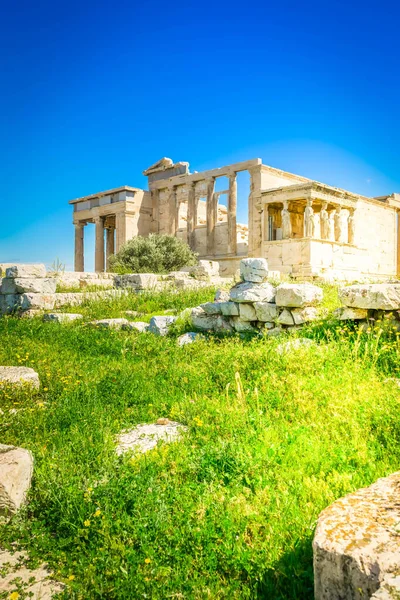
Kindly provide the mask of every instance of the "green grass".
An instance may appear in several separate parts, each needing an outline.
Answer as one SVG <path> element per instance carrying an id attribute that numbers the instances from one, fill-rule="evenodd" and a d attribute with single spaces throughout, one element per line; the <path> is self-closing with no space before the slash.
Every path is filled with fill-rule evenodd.
<path id="1" fill-rule="evenodd" d="M 34 478 L 28 505 L 7 525 L 0 528 L 1 546 L 17 541 L 36 559 L 47 561 L 67 587 L 65 599 L 131 599 L 144 598 L 305 600 L 313 597 L 311 541 L 318 513 L 334 500 L 399 468 L 400 452 L 399 389 L 385 378 L 398 375 L 399 344 L 391 331 L 358 334 L 352 327 L 331 322 L 314 324 L 303 331 L 318 344 L 281 356 L 275 350 L 281 339 L 212 338 L 179 349 L 174 337 L 160 338 L 147 334 L 90 329 L 83 322 L 63 325 L 9 317 L 0 319 L 0 365 L 28 365 L 38 371 L 43 385 L 38 393 L 2 391 L 0 437 L 3 443 L 30 448 L 35 458 Z M 190 427 L 180 442 L 161 446 L 145 455 L 116 457 L 113 438 L 122 429 L 162 417 L 169 417 Z M 70 310 L 84 313 L 87 319 L 117 316 L 129 308 L 150 314 L 172 308 L 180 309 L 213 298 L 210 290 L 180 294 L 147 294 L 94 303 Z"/>

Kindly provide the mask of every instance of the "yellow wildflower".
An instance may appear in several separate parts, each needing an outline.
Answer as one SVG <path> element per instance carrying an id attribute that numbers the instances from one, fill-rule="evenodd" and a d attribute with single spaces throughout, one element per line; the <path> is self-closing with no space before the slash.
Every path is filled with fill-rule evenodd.
<path id="1" fill-rule="evenodd" d="M 12 592 L 9 597 L 9 600 L 18 600 L 20 597 L 19 593 L 15 591 L 16 592 Z"/>
<path id="2" fill-rule="evenodd" d="M 91 523 L 90 520 L 86 520 L 85 519 L 84 524 L 85 527 L 89 527 Z"/>
<path id="3" fill-rule="evenodd" d="M 73 581 L 75 579 L 75 575 L 71 574 L 70 576 L 69 574 L 68 580 Z"/>
<path id="4" fill-rule="evenodd" d="M 95 517 L 99 517 L 101 513 L 101 510 L 99 509 L 97 509 L 94 514 Z"/>
<path id="5" fill-rule="evenodd" d="M 151 559 L 150 558 L 146 558 L 144 562 L 147 564 L 150 564 L 151 563 Z"/>

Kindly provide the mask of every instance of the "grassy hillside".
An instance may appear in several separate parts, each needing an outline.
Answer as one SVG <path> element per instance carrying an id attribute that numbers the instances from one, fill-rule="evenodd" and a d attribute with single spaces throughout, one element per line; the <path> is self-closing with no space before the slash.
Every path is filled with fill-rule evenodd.
<path id="1" fill-rule="evenodd" d="M 30 449 L 35 457 L 34 479 L 28 506 L 6 526 L 0 527 L 1 546 L 17 541 L 35 558 L 47 561 L 67 587 L 65 598 L 80 599 L 183 598 L 301 600 L 312 598 L 312 538 L 318 512 L 339 497 L 400 468 L 399 387 L 386 378 L 397 376 L 399 347 L 395 332 L 373 330 L 360 335 L 350 327 L 331 322 L 310 326 L 302 335 L 316 339 L 316 345 L 281 355 L 275 351 L 282 339 L 211 338 L 179 349 L 175 337 L 159 338 L 152 335 L 91 329 L 84 322 L 64 325 L 4 317 L 0 322 L 0 365 L 27 365 L 38 371 L 43 385 L 38 393 L 1 391 L 0 440 Z M 116 457 L 113 438 L 120 430 L 167 416 L 188 426 L 188 431 L 179 442 L 161 446 L 145 455 Z M 93 304 L 82 310 L 90 318 L 120 316 L 127 307 L 148 314 L 196 304 L 212 298 L 212 290 L 193 293 L 149 295 Z M 332 293 L 327 307 L 335 305 Z"/>

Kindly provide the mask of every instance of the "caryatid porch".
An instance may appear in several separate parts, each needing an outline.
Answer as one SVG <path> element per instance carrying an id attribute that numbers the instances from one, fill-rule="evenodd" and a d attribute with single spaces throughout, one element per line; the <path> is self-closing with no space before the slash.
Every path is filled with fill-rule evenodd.
<path id="1" fill-rule="evenodd" d="M 356 248 L 357 196 L 316 182 L 300 184 L 262 191 L 258 207 L 261 212 L 262 255 L 268 259 L 270 267 L 293 275 L 304 276 L 318 275 L 326 271 L 343 270 L 343 256 L 346 255 L 347 268 L 350 272 L 357 269 L 357 261 L 363 258 L 361 249 Z M 353 265 L 349 255 L 353 254 L 356 258 Z"/>

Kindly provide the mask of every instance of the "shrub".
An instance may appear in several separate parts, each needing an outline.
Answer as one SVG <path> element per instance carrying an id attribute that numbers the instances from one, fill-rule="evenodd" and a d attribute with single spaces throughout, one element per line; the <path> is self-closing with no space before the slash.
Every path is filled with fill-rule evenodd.
<path id="1" fill-rule="evenodd" d="M 117 273 L 165 273 L 196 264 L 197 260 L 197 256 L 190 248 L 187 243 L 173 236 L 167 235 L 150 234 L 148 237 L 138 236 L 133 238 L 123 245 L 117 254 L 110 258 L 110 270 Z"/>

